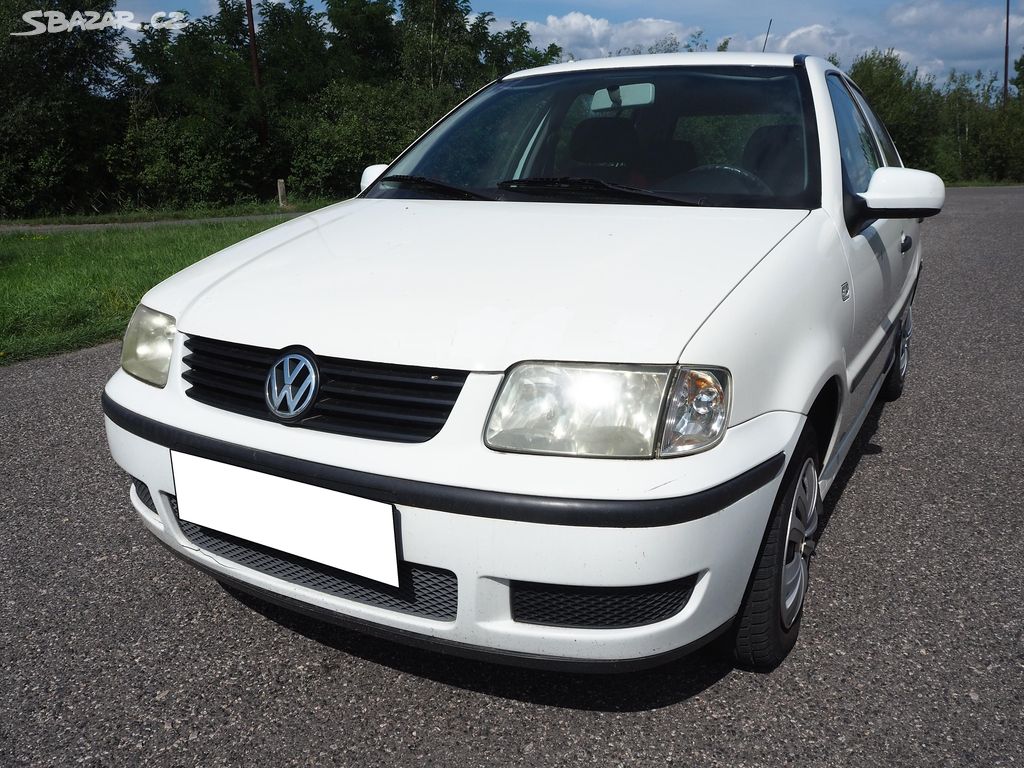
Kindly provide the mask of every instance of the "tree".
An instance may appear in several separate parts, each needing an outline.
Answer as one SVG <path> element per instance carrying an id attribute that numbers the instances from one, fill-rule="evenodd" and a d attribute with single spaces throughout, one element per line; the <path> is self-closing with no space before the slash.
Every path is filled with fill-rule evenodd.
<path id="1" fill-rule="evenodd" d="M 507 30 L 488 35 L 482 46 L 484 65 L 489 68 L 488 77 L 494 79 L 521 70 L 558 62 L 562 54 L 561 47 L 551 43 L 543 52 L 531 45 L 531 36 L 524 23 L 513 21 Z M 481 14 L 481 17 L 490 14 Z"/>
<path id="2" fill-rule="evenodd" d="M 470 0 L 402 0 L 400 23 L 402 69 L 406 75 L 434 90 L 446 84 L 458 90 L 467 89 L 477 78 L 476 65 L 480 62 L 470 44 Z M 476 31 L 478 38 L 481 24 L 485 30 L 491 21 L 486 16 L 482 22 L 478 21 Z"/>
<path id="3" fill-rule="evenodd" d="M 708 50 L 708 43 L 703 29 L 698 28 L 695 32 L 691 33 L 686 43 L 682 49 L 687 52 L 703 52 Z"/>
<path id="4" fill-rule="evenodd" d="M 1017 90 L 1017 97 L 1020 99 L 1024 99 L 1024 53 L 1021 57 L 1015 60 L 1013 65 L 1016 76 L 1009 81 Z"/>
<path id="5" fill-rule="evenodd" d="M 147 30 L 141 39 L 130 44 L 135 66 L 127 86 L 130 113 L 124 139 L 113 154 L 111 164 L 123 193 L 136 205 L 162 205 L 185 206 L 226 203 L 267 195 L 280 168 L 276 141 L 259 141 L 264 106 L 251 78 L 245 8 L 240 0 L 220 0 L 218 14 L 191 21 L 183 31 L 173 34 L 167 30 Z"/>
<path id="6" fill-rule="evenodd" d="M 396 10 L 394 0 L 326 0 L 327 17 L 333 30 L 330 37 L 330 49 L 335 59 L 335 66 L 341 74 L 352 79 L 378 81 L 394 77 L 398 71 L 401 50 L 399 30 L 394 21 Z"/>
<path id="7" fill-rule="evenodd" d="M 329 81 L 331 74 L 327 32 L 323 13 L 316 12 L 306 0 L 289 0 L 288 4 L 262 0 L 259 6 L 261 21 L 258 33 L 263 84 L 267 94 L 267 100 L 272 110 L 285 111 L 307 102 L 323 89 Z"/>
<path id="8" fill-rule="evenodd" d="M 294 155 L 289 186 L 300 195 L 319 197 L 350 194 L 356 192 L 362 170 L 370 164 L 390 162 L 427 127 L 445 113 L 451 107 L 451 96 L 442 90 L 429 90 L 410 82 L 398 80 L 380 84 L 362 83 L 340 80 L 332 83 L 319 95 L 305 112 L 291 119 L 289 132 L 294 138 Z"/>
<path id="9" fill-rule="evenodd" d="M 28 7 L 6 0 L 0 4 L 0 174 L 0 217 L 103 209 L 110 205 L 111 182 L 102 150 L 124 132 L 125 110 L 117 97 L 126 68 L 119 50 L 125 36 L 115 28 L 84 32 L 78 29 L 59 34 L 11 35 L 31 30 L 20 17 Z M 71 20 L 81 4 L 70 0 L 40 0 L 31 8 L 59 11 Z M 113 10 L 113 0 L 105 0 L 88 6 L 101 13 Z"/>

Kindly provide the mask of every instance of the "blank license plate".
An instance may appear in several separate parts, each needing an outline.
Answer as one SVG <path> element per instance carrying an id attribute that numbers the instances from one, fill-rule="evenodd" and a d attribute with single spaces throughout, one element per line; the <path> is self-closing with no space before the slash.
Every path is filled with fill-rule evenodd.
<path id="1" fill-rule="evenodd" d="M 389 505 L 258 472 L 172 451 L 171 456 L 180 519 L 394 586 L 398 586 L 397 552 L 393 508 Z"/>

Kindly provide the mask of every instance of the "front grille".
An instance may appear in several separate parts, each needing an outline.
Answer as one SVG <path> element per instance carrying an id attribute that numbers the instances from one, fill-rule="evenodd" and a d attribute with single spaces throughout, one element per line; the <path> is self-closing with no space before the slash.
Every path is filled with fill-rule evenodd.
<path id="1" fill-rule="evenodd" d="M 445 424 L 469 373 L 462 371 L 364 362 L 317 356 L 316 364 L 320 374 L 318 395 L 307 415 L 291 424 L 307 428 L 358 437 L 405 443 L 425 442 L 435 436 Z M 191 386 L 185 391 L 188 396 L 202 403 L 252 417 L 275 420 L 264 403 L 265 379 L 281 351 L 191 336 L 184 341 L 189 353 L 182 359 L 187 368 L 182 377 Z"/>
<path id="2" fill-rule="evenodd" d="M 678 580 L 661 584 L 622 588 L 586 587 L 546 584 L 516 581 L 511 582 L 511 605 L 513 621 L 553 626 L 603 629 L 631 627 L 652 624 L 674 616 L 685 608 L 698 577 L 694 575 Z"/>
<path id="3" fill-rule="evenodd" d="M 398 568 L 399 586 L 395 587 L 366 579 L 350 573 L 219 532 L 178 518 L 176 497 L 168 497 L 181 531 L 194 545 L 216 556 L 275 578 L 345 599 L 407 614 L 443 621 L 456 620 L 458 587 L 456 574 L 448 570 L 400 561 Z"/>

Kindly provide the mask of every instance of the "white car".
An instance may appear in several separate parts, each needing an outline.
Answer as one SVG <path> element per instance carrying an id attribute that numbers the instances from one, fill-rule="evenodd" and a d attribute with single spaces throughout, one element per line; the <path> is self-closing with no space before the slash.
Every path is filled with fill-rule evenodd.
<path id="1" fill-rule="evenodd" d="M 771 669 L 792 649 L 800 624 L 822 501 L 876 396 L 897 397 L 908 371 L 912 305 L 921 265 L 920 220 L 941 210 L 945 187 L 935 175 L 904 168 L 889 135 L 851 80 L 823 59 L 728 53 L 643 56 L 567 63 L 514 74 L 486 87 L 439 122 L 391 165 L 367 168 L 361 194 L 245 240 L 173 276 L 144 295 L 125 335 L 121 370 L 109 380 L 103 398 L 111 454 L 132 477 L 131 501 L 142 523 L 173 552 L 223 582 L 273 602 L 372 633 L 449 652 L 527 664 L 616 671 L 664 662 L 728 632 L 741 664 Z"/>

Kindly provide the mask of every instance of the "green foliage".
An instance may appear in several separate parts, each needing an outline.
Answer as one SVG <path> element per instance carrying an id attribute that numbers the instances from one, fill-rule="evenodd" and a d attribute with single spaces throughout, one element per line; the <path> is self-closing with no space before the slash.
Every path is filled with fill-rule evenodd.
<path id="1" fill-rule="evenodd" d="M 110 152 L 109 163 L 117 182 L 122 205 L 188 207 L 206 203 L 227 203 L 270 195 L 273 182 L 268 178 L 277 170 L 273 150 L 260 140 L 260 126 L 265 102 L 252 83 L 245 27 L 245 10 L 241 0 L 220 0 L 220 13 L 191 22 L 182 32 L 150 31 L 131 45 L 134 66 L 128 82 L 129 112 L 121 142 Z M 281 47 L 274 44 L 294 26 L 286 16 L 289 8 L 281 7 L 264 34 L 270 56 L 281 57 Z M 278 74 L 268 77 L 265 86 L 270 96 L 288 90 Z M 309 81 L 298 68 L 295 75 L 300 84 Z"/>
<path id="2" fill-rule="evenodd" d="M 455 97 L 450 89 L 427 90 L 413 83 L 394 81 L 378 84 L 349 81 L 335 81 L 329 85 L 310 107 L 290 119 L 290 132 L 295 146 L 288 186 L 301 196 L 344 196 L 357 191 L 362 169 L 371 164 L 389 162 L 433 122 L 449 109 Z"/>
<path id="3" fill-rule="evenodd" d="M 894 51 L 873 50 L 857 58 L 849 71 L 891 133 L 906 165 L 936 172 L 948 182 L 971 180 L 1003 181 L 1024 179 L 1024 102 L 1018 99 L 1003 105 L 1000 85 L 995 74 L 952 72 L 942 86 L 931 77 L 921 77 L 917 70 L 910 69 Z"/>
<path id="4" fill-rule="evenodd" d="M 401 42 L 398 30 L 392 19 L 396 10 L 393 0 L 326 0 L 327 16 L 333 31 L 330 38 L 330 51 L 333 69 L 337 74 L 357 80 L 381 81 L 396 76 L 401 54 Z"/>
<path id="5" fill-rule="evenodd" d="M 9 0 L 0 0 L 0 218 L 31 211 L 87 210 L 104 207 L 111 182 L 102 149 L 117 140 L 119 123 L 125 111 L 123 102 L 111 98 L 124 73 L 117 51 L 123 36 L 115 30 L 20 36 L 10 34 L 30 29 L 20 18 L 27 8 L 62 11 L 69 19 L 81 4 L 70 0 L 44 0 L 29 6 Z M 91 4 L 91 8 L 102 13 L 113 8 L 112 0 Z"/>
<path id="6" fill-rule="evenodd" d="M 259 5 L 260 23 L 257 36 L 262 62 L 262 83 L 265 99 L 276 109 L 285 111 L 305 104 L 325 87 L 330 78 L 330 54 L 336 48 L 347 50 L 351 46 L 332 41 L 326 29 L 324 14 L 316 12 L 305 0 L 289 0 L 287 4 L 264 0 Z"/>

